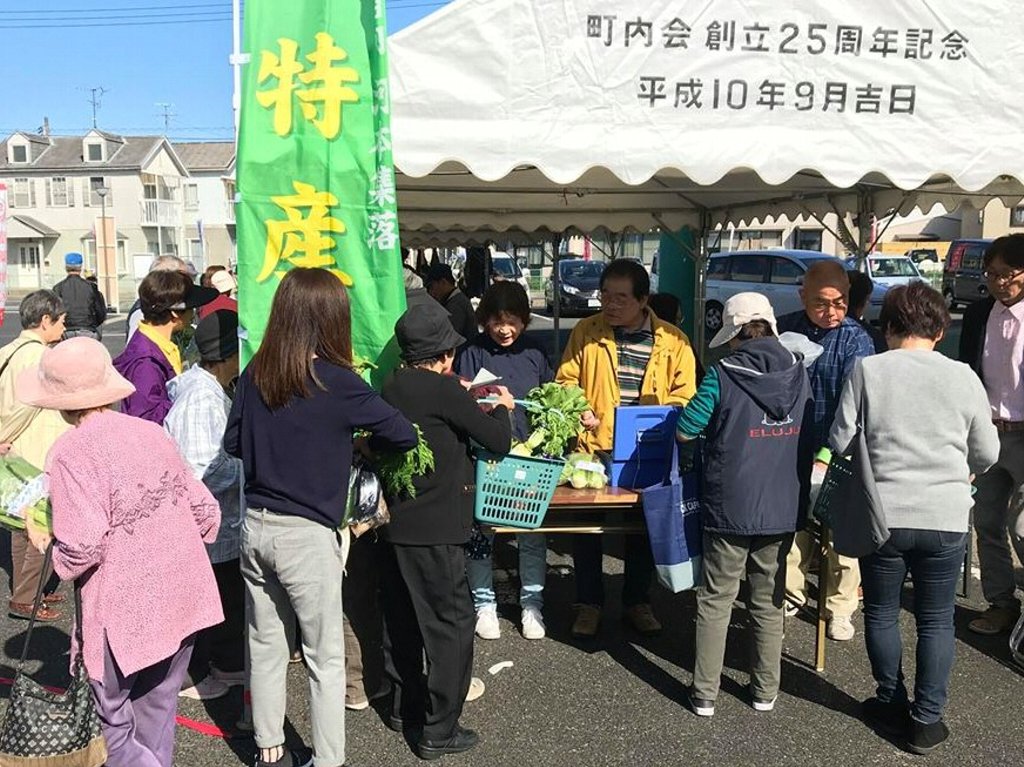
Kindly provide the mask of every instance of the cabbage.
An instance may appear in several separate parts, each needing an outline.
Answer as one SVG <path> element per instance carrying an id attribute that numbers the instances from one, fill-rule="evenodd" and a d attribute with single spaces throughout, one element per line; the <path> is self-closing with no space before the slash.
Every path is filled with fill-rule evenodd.
<path id="1" fill-rule="evenodd" d="M 570 477 L 570 483 L 574 489 L 585 489 L 588 485 L 588 477 L 586 472 L 578 471 L 573 471 Z"/>

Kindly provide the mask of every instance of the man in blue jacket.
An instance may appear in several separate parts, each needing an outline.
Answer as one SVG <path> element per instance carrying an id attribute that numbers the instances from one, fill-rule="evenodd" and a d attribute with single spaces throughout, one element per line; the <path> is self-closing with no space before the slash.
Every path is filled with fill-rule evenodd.
<path id="1" fill-rule="evenodd" d="M 677 430 L 678 440 L 689 445 L 703 431 L 707 436 L 702 504 L 704 533 L 702 582 L 697 593 L 696 657 L 689 705 L 698 716 L 712 716 L 719 689 L 732 606 L 744 575 L 748 582 L 747 607 L 753 632 L 750 702 L 757 711 L 773 710 L 780 683 L 786 560 L 794 534 L 805 518 L 814 445 L 812 426 L 813 404 L 808 377 L 802 359 L 787 350 L 778 340 L 775 317 L 768 299 L 760 293 L 739 293 L 726 301 L 723 327 L 709 345 L 713 348 L 728 343 L 732 353 L 709 370 L 697 393 L 680 415 Z"/>
<path id="2" fill-rule="evenodd" d="M 837 260 L 824 260 L 815 263 L 808 269 L 800 293 L 805 309 L 779 318 L 779 332 L 797 332 L 823 347 L 823 352 L 809 369 L 814 405 L 813 423 L 816 449 L 827 447 L 829 434 L 837 409 L 840 395 L 857 359 L 874 354 L 874 343 L 862 326 L 848 314 L 850 283 L 845 267 Z M 826 565 L 831 571 L 829 594 L 825 596 L 829 620 L 827 632 L 830 639 L 840 641 L 851 640 L 856 633 L 851 619 L 857 608 L 860 573 L 857 559 L 839 555 L 830 549 Z M 788 562 L 787 589 L 793 602 L 801 605 L 807 602 L 806 573 L 816 547 L 810 533 L 802 531 L 797 534 Z"/>

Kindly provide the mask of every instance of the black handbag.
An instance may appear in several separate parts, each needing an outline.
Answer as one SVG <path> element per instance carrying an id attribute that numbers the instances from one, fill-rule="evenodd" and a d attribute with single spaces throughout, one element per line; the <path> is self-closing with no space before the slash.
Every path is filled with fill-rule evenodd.
<path id="1" fill-rule="evenodd" d="M 24 671 L 31 636 L 43 598 L 43 579 L 41 579 L 3 722 L 0 732 L 0 767 L 101 767 L 107 760 L 107 750 L 84 665 L 81 648 L 81 600 L 77 583 L 75 589 L 76 629 L 79 650 L 74 660 L 71 683 L 64 693 L 51 692 L 31 679 Z M 52 542 L 45 556 L 48 566 L 52 555 Z"/>
<path id="2" fill-rule="evenodd" d="M 838 455 L 833 455 L 815 505 L 814 516 L 832 532 L 832 548 L 841 555 L 860 558 L 875 553 L 891 537 L 874 478 L 863 425 L 866 421 L 866 399 L 862 391 L 857 433 L 854 438 L 848 459 Z"/>

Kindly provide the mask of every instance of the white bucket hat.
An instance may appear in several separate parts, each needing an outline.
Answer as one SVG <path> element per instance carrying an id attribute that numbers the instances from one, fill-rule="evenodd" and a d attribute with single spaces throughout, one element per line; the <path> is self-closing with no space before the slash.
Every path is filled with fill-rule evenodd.
<path id="1" fill-rule="evenodd" d="M 755 292 L 743 292 L 733 296 L 726 301 L 723 312 L 723 326 L 716 334 L 710 343 L 710 348 L 718 347 L 725 344 L 739 334 L 744 325 L 755 320 L 763 320 L 769 324 L 774 334 L 778 336 L 777 325 L 773 309 L 768 299 L 765 295 Z"/>

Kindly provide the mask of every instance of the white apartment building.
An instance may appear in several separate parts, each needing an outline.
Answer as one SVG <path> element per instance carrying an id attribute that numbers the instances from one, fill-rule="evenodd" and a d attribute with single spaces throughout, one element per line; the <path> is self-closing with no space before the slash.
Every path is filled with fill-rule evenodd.
<path id="1" fill-rule="evenodd" d="M 8 188 L 8 288 L 14 294 L 52 285 L 64 274 L 64 254 L 72 250 L 84 253 L 86 269 L 96 271 L 96 232 L 100 230 L 101 212 L 106 211 L 108 232 L 116 239 L 116 280 L 121 304 L 133 301 L 137 283 L 156 254 L 181 254 L 184 230 L 181 193 L 188 171 L 167 138 L 156 136 L 122 136 L 94 130 L 81 137 L 63 137 L 17 132 L 0 142 L 0 180 Z M 101 274 L 101 285 L 113 285 L 114 276 Z M 110 295 L 107 302 L 118 303 Z"/>
<path id="2" fill-rule="evenodd" d="M 236 237 L 234 199 L 235 195 L 235 146 L 233 142 L 175 142 L 172 147 L 188 171 L 189 178 L 184 180 L 182 199 L 185 244 L 183 256 L 192 262 L 200 272 L 211 265 L 234 266 L 236 262 Z"/>

